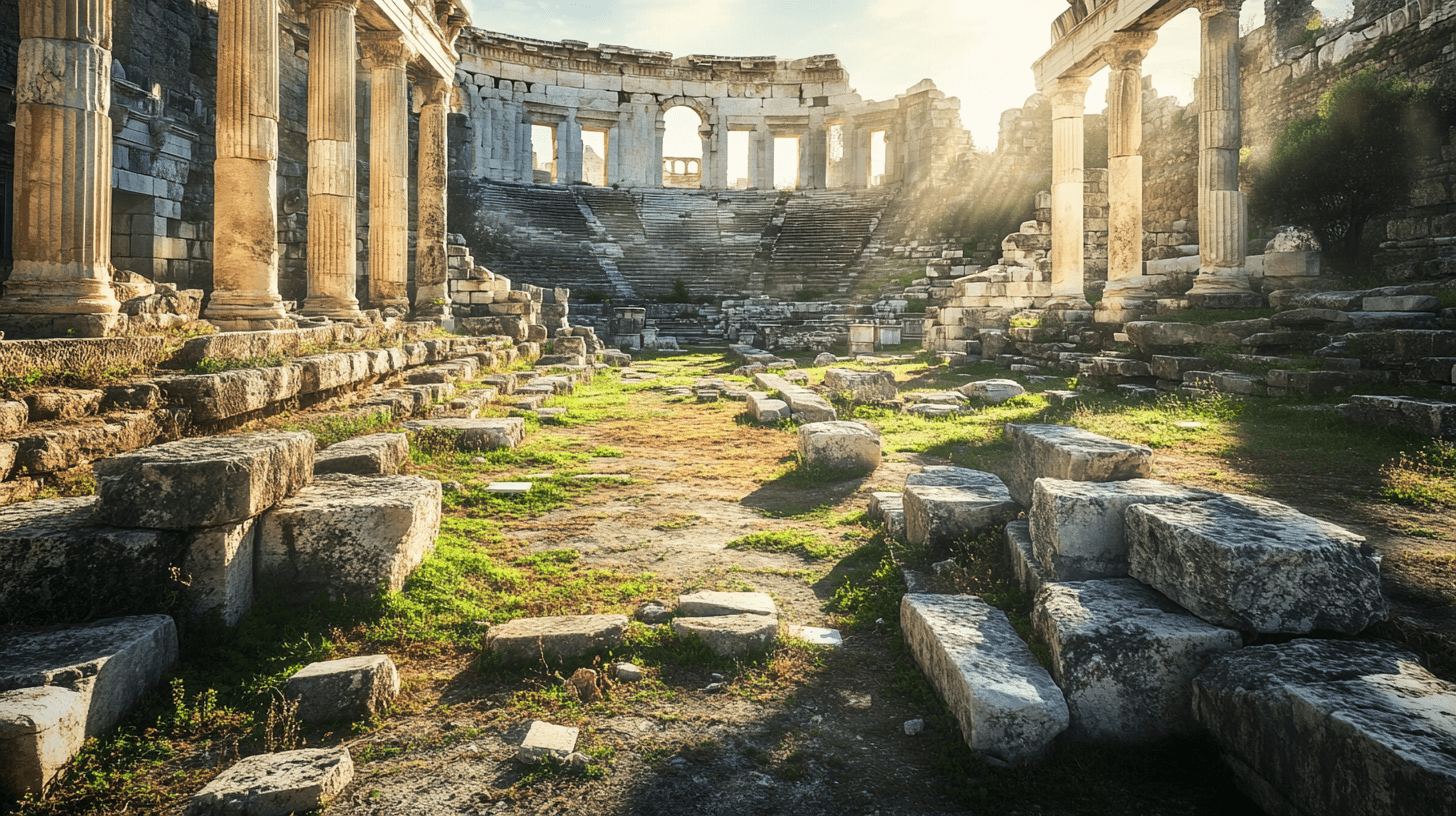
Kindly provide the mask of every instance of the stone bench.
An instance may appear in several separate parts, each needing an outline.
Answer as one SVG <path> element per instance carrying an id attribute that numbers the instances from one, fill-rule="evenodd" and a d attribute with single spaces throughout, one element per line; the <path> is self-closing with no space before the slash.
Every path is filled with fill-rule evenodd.
<path id="1" fill-rule="evenodd" d="M 1033 502 L 1035 481 L 1040 478 L 1054 478 L 1073 481 L 1107 482 L 1151 477 L 1152 450 L 1145 446 L 1133 445 L 1072 427 L 1056 425 L 1026 425 L 1006 424 L 1005 433 L 1013 448 L 1011 467 L 1006 483 L 1015 501 L 1029 507 Z"/>
<path id="2" fill-rule="evenodd" d="M 832 421 L 802 425 L 799 429 L 799 451 L 806 465 L 839 472 L 870 473 L 880 466 L 882 441 L 879 434 L 861 423 L 846 421 Z"/>
<path id="3" fill-rule="evenodd" d="M 1002 480 L 993 474 L 961 468 L 940 467 L 928 473 L 923 471 L 908 478 L 902 495 L 907 540 L 913 544 L 945 545 L 957 540 L 973 537 L 988 528 L 1002 525 L 1017 513 L 1018 507 Z"/>

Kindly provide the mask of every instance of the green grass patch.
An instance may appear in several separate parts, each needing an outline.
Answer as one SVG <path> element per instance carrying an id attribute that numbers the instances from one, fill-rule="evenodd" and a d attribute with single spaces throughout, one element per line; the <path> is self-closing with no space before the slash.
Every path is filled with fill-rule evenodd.
<path id="1" fill-rule="evenodd" d="M 392 412 L 387 409 L 360 415 L 311 418 L 290 422 L 282 426 L 283 431 L 309 431 L 316 437 L 319 447 L 323 448 L 338 442 L 361 436 L 388 431 L 394 426 L 394 418 Z"/>
<path id="2" fill-rule="evenodd" d="M 1380 469 L 1381 495 L 1387 502 L 1418 507 L 1456 506 L 1456 444 L 1437 440 L 1412 453 L 1403 452 Z"/>
<path id="3" fill-rule="evenodd" d="M 730 549 L 777 553 L 786 553 L 797 554 L 815 560 L 831 558 L 843 551 L 841 547 L 819 535 L 800 530 L 768 531 L 755 533 L 730 541 L 726 546 Z"/>
<path id="4" fill-rule="evenodd" d="M 281 353 L 277 352 L 264 356 L 241 358 L 209 358 L 201 360 L 186 370 L 188 374 L 214 374 L 233 370 L 277 367 L 285 365 L 289 362 L 289 358 Z"/>

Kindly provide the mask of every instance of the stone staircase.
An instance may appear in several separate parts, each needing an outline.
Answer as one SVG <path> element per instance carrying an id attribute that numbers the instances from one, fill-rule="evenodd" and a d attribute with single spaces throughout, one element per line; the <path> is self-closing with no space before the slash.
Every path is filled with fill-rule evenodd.
<path id="1" fill-rule="evenodd" d="M 771 268 L 765 283 L 770 290 L 790 287 L 825 292 L 847 293 L 851 282 L 843 273 L 858 260 L 879 224 L 891 194 L 886 192 L 817 191 L 797 194 L 786 201 L 784 220 L 769 260 Z"/>

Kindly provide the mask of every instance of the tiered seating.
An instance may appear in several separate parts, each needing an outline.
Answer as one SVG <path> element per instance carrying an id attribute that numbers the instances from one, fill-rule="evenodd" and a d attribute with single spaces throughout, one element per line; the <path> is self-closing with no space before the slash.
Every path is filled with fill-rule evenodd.
<path id="1" fill-rule="evenodd" d="M 480 181 L 466 194 L 476 208 L 467 218 L 467 237 L 481 264 L 514 280 L 542 286 L 564 286 L 579 291 L 615 292 L 615 287 L 605 273 L 591 247 L 594 235 L 569 188 L 557 186 L 513 184 Z"/>
<path id="2" fill-rule="evenodd" d="M 794 288 L 833 292 L 839 288 L 844 270 L 856 261 L 878 225 L 888 198 L 884 191 L 816 191 L 796 194 L 787 203 L 785 220 L 772 254 L 766 284 L 769 289 Z"/>

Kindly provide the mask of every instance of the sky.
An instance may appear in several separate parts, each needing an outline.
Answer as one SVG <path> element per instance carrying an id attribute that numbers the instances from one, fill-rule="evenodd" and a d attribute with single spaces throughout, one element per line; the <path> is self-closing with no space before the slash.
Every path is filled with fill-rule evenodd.
<path id="1" fill-rule="evenodd" d="M 837 54 L 850 74 L 852 87 L 866 99 L 887 100 L 929 77 L 947 94 L 962 99 L 961 117 L 979 149 L 994 150 L 1001 112 L 1021 106 L 1035 90 L 1031 64 L 1050 47 L 1050 23 L 1069 6 L 1065 0 L 721 0 L 467 0 L 477 28 L 546 40 L 568 39 L 670 52 L 675 55 L 764 56 L 793 59 L 823 54 Z M 1199 18 L 1193 9 L 1166 25 L 1145 66 L 1160 94 L 1190 101 L 1198 63 Z M 1106 74 L 1104 70 L 1088 93 L 1088 112 L 1100 112 L 1105 108 Z M 1262 0 L 1249 0 L 1244 4 L 1243 25 L 1247 31 L 1262 22 Z M 1337 17 L 1350 0 L 1317 0 L 1316 5 Z"/>

